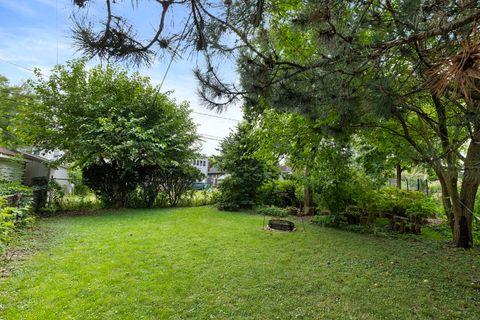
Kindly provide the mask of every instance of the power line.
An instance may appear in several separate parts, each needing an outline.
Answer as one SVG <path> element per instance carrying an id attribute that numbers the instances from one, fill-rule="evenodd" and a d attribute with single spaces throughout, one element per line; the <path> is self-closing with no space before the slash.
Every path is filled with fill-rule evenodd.
<path id="1" fill-rule="evenodd" d="M 186 22 L 183 30 L 180 37 L 176 47 L 173 52 L 171 59 L 168 65 L 159 87 L 158 91 L 160 91 L 163 85 L 175 57 L 175 54 L 176 56 L 181 43 L 186 35 L 185 33 L 192 15 L 192 13 L 191 12 Z"/>
<path id="2" fill-rule="evenodd" d="M 34 73 L 34 70 L 30 68 L 25 67 L 16 63 L 6 60 L 2 58 L 0 58 L 0 60 L 6 63 L 14 66 L 25 70 L 30 72 Z"/>
<path id="3" fill-rule="evenodd" d="M 0 62 L 1 61 L 5 63 L 9 64 L 18 68 L 28 71 L 32 73 L 35 73 L 35 70 L 31 68 L 23 66 L 19 64 L 6 60 L 2 58 L 0 58 Z M 47 76 L 40 72 L 39 73 L 40 75 L 44 77 L 46 77 Z"/>
<path id="4" fill-rule="evenodd" d="M 225 138 L 221 136 L 211 135 L 212 134 L 198 133 L 201 135 L 207 136 L 220 139 L 224 139 Z"/>
<path id="5" fill-rule="evenodd" d="M 192 111 L 192 113 L 201 115 L 210 117 L 222 119 L 236 122 L 240 122 L 241 121 L 236 119 L 225 117 L 214 115 L 209 114 L 205 113 L 198 112 Z"/>
<path id="6" fill-rule="evenodd" d="M 205 136 L 201 134 L 198 135 L 203 139 L 205 139 L 215 141 L 222 142 L 223 140 L 223 138 L 216 138 Z"/>

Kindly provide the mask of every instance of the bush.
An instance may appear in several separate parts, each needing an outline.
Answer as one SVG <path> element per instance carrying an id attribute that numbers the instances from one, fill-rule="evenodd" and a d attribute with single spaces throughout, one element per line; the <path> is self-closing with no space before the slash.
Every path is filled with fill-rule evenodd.
<path id="1" fill-rule="evenodd" d="M 46 207 L 48 199 L 48 178 L 46 177 L 35 177 L 32 179 L 33 199 L 33 210 L 38 213 L 40 209 Z"/>
<path id="2" fill-rule="evenodd" d="M 219 192 L 216 190 L 210 190 L 207 189 L 199 191 L 192 190 L 185 195 L 180 201 L 179 206 L 186 207 L 195 207 L 200 206 L 213 205 L 218 202 Z"/>
<path id="3" fill-rule="evenodd" d="M 319 226 L 326 227 L 337 227 L 341 224 L 344 223 L 344 218 L 341 216 L 332 214 L 329 214 L 325 215 L 316 216 L 310 221 L 314 224 L 321 225 Z"/>
<path id="4" fill-rule="evenodd" d="M 62 201 L 65 194 L 62 188 L 58 182 L 52 179 L 48 182 L 47 190 L 48 192 L 48 200 L 47 207 L 55 209 L 61 207 Z"/>
<path id="5" fill-rule="evenodd" d="M 300 202 L 295 193 L 295 189 L 296 185 L 294 180 L 276 180 L 268 183 L 262 186 L 259 190 L 259 202 L 264 205 L 271 206 L 275 206 L 284 208 L 287 207 L 295 207 L 299 206 Z"/>
<path id="6" fill-rule="evenodd" d="M 247 187 L 242 181 L 242 179 L 235 176 L 228 176 L 220 183 L 219 188 L 220 194 L 218 199 L 217 208 L 221 210 L 232 211 L 237 211 L 243 209 L 248 209 L 254 207 L 255 203 L 255 191 L 252 192 L 252 187 Z"/>
<path id="7" fill-rule="evenodd" d="M 32 209 L 32 189 L 15 182 L 0 182 L 0 252 L 4 251 L 6 246 L 12 239 L 15 231 L 21 228 L 31 226 L 34 222 L 35 218 Z"/>
<path id="8" fill-rule="evenodd" d="M 32 188 L 23 185 L 18 182 L 14 182 L 0 181 L 0 197 L 2 197 L 6 200 L 10 200 L 10 205 L 16 207 L 25 207 L 32 206 L 33 192 Z"/>
<path id="9" fill-rule="evenodd" d="M 287 217 L 288 215 L 288 211 L 284 209 L 272 206 L 265 206 L 257 208 L 256 212 L 259 214 L 267 216 L 278 217 Z"/>
<path id="10" fill-rule="evenodd" d="M 104 208 L 102 201 L 98 198 L 92 193 L 88 193 L 82 196 L 76 195 L 68 195 L 64 197 L 58 210 L 66 212 L 67 211 L 77 211 L 96 210 Z"/>
<path id="11" fill-rule="evenodd" d="M 133 170 L 125 171 L 121 165 L 114 161 L 107 163 L 98 163 L 92 164 L 82 169 L 83 183 L 95 192 L 96 196 L 100 198 L 107 207 L 125 207 L 128 199 L 128 195 L 136 190 L 137 186 L 137 172 Z"/>
<path id="12" fill-rule="evenodd" d="M 83 196 L 87 196 L 91 191 L 83 182 L 83 178 L 82 171 L 78 169 L 72 169 L 74 170 L 69 170 L 68 175 L 70 181 L 73 185 L 74 186 L 73 190 L 73 194 L 81 197 Z"/>
<path id="13" fill-rule="evenodd" d="M 384 188 L 379 191 L 378 202 L 378 209 L 383 212 L 395 215 L 417 218 L 428 217 L 434 215 L 437 210 L 437 206 L 433 199 L 432 199 L 421 192 L 415 191 L 409 191 L 392 187 Z"/>

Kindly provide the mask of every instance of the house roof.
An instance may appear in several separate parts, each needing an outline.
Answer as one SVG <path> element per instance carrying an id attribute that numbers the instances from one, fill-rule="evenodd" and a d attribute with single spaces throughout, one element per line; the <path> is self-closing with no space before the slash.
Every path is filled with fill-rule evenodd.
<path id="1" fill-rule="evenodd" d="M 209 168 L 208 173 L 209 174 L 221 174 L 225 173 L 225 172 L 214 166 L 213 166 Z"/>
<path id="2" fill-rule="evenodd" d="M 21 152 L 21 153 L 24 157 L 25 158 L 31 161 L 45 163 L 49 163 L 49 160 L 45 158 L 38 155 L 34 155 L 26 152 Z"/>
<path id="3" fill-rule="evenodd" d="M 1 147 L 0 148 L 0 154 L 1 154 L 9 156 L 14 156 L 19 154 L 18 152 L 11 150 Z"/>
<path id="4" fill-rule="evenodd" d="M 30 161 L 39 162 L 45 164 L 51 165 L 52 163 L 52 161 L 48 159 L 38 155 L 34 155 L 26 152 L 20 152 L 23 156 L 26 159 Z M 54 167 L 68 169 L 68 167 L 64 165 L 54 165 Z"/>

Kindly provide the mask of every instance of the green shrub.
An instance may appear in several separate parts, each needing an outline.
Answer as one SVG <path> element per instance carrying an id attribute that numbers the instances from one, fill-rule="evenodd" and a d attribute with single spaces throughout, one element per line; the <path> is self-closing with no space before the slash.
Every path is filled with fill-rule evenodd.
<path id="1" fill-rule="evenodd" d="M 32 194 L 33 196 L 32 188 L 23 185 L 18 182 L 9 182 L 0 180 L 0 197 L 10 196 L 15 195 L 19 196 L 19 202 L 20 200 L 19 206 L 23 206 L 30 205 L 32 200 Z"/>
<path id="2" fill-rule="evenodd" d="M 74 187 L 73 192 L 74 195 L 81 196 L 86 196 L 91 192 L 92 192 L 83 182 L 83 178 L 82 171 L 78 169 L 71 169 L 73 170 L 69 170 L 68 175 L 70 182 L 71 183 L 72 183 Z"/>
<path id="3" fill-rule="evenodd" d="M 246 122 L 239 124 L 236 130 L 221 142 L 220 147 L 221 151 L 220 155 L 216 157 L 217 165 L 220 169 L 230 173 L 218 186 L 220 193 L 219 200 L 217 207 L 222 210 L 233 211 L 252 208 L 259 202 L 259 191 L 262 186 L 278 176 L 279 172 L 278 168 L 273 164 L 264 160 L 257 158 L 255 154 L 258 148 L 258 143 L 253 137 L 253 126 L 249 123 Z"/>
<path id="4" fill-rule="evenodd" d="M 228 176 L 220 183 L 219 188 L 220 194 L 218 199 L 217 208 L 221 210 L 232 211 L 237 211 L 243 209 L 247 209 L 251 208 L 255 206 L 256 192 L 256 187 L 249 187 L 246 181 L 239 177 L 235 176 Z"/>
<path id="5" fill-rule="evenodd" d="M 52 179 L 48 181 L 47 189 L 47 193 L 48 199 L 47 206 L 52 209 L 56 209 L 60 207 L 61 207 L 62 201 L 65 194 L 62 188 L 58 182 Z"/>
<path id="6" fill-rule="evenodd" d="M 328 214 L 326 215 L 322 215 L 316 216 L 310 221 L 314 224 L 321 225 L 319 226 L 326 227 L 337 227 L 345 222 L 344 217 L 337 215 L 332 214 Z"/>
<path id="7" fill-rule="evenodd" d="M 298 207 L 300 203 L 295 193 L 296 183 L 294 180 L 277 180 L 269 182 L 262 186 L 259 190 L 259 203 L 269 206 L 275 206 L 284 208 L 290 206 Z"/>
<path id="8" fill-rule="evenodd" d="M 10 194 L 13 190 L 19 199 L 16 207 L 8 206 L 8 202 L 5 196 L 0 196 L 0 254 L 4 251 L 7 244 L 12 240 L 15 230 L 33 225 L 35 218 L 31 206 L 31 189 L 23 186 L 20 186 L 10 183 L 6 186 L 5 183 L 0 183 L 0 189 L 7 194 L 6 189 Z M 25 196 L 18 197 L 18 195 L 23 193 Z"/>
<path id="9" fill-rule="evenodd" d="M 423 218 L 424 217 L 428 217 L 434 215 L 438 207 L 433 199 L 418 191 L 409 191 L 392 187 L 380 189 L 378 199 L 377 197 L 378 209 L 382 212 L 389 213 L 394 215 Z"/>
<path id="10" fill-rule="evenodd" d="M 186 207 L 196 207 L 200 206 L 213 205 L 218 202 L 219 190 L 205 189 L 200 191 L 192 190 L 183 196 L 180 201 L 179 206 Z"/>
<path id="11" fill-rule="evenodd" d="M 48 193 L 48 178 L 46 177 L 36 177 L 32 179 L 33 201 L 33 208 L 35 212 L 39 212 L 41 208 L 43 208 L 47 205 L 48 197 L 47 199 Z"/>
<path id="12" fill-rule="evenodd" d="M 259 214 L 267 216 L 278 217 L 287 217 L 288 215 L 288 211 L 285 209 L 272 206 L 263 206 L 258 208 L 257 207 L 256 212 Z"/>
<path id="13" fill-rule="evenodd" d="M 95 196 L 96 195 L 92 193 L 88 193 L 82 196 L 76 195 L 68 195 L 64 197 L 58 210 L 61 211 L 77 211 L 96 210 L 104 208 L 103 204 L 99 198 Z"/>

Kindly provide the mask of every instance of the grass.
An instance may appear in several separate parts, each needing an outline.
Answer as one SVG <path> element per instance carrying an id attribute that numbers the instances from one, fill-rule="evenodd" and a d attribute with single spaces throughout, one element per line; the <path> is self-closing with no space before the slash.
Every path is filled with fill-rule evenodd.
<path id="1" fill-rule="evenodd" d="M 14 271 L 0 282 L 0 319 L 281 319 L 477 319 L 480 308 L 480 293 L 478 287 L 480 264 L 479 250 L 464 251 L 447 247 L 445 243 L 388 239 L 308 225 L 305 233 L 301 227 L 294 233 L 271 233 L 262 231 L 262 216 L 243 213 L 223 213 L 207 207 L 157 210 L 127 210 L 87 216 L 40 219 L 38 228 L 49 233 L 48 237 L 40 237 L 36 252 L 15 265 Z M 33 240 L 24 240 L 27 247 Z"/>

